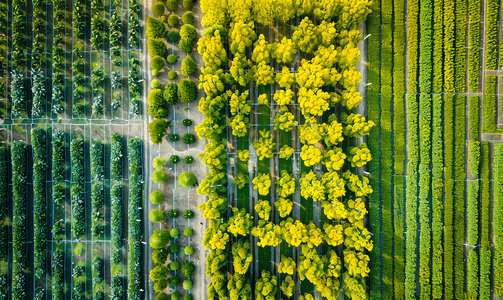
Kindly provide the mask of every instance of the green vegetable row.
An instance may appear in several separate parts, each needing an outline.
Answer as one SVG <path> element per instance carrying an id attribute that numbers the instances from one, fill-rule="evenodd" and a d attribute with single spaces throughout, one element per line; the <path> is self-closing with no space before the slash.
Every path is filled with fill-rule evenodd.
<path id="1" fill-rule="evenodd" d="M 483 140 L 481 147 L 481 181 L 480 222 L 480 242 L 481 246 L 480 251 L 480 277 L 479 281 L 480 287 L 479 289 L 480 299 L 490 299 L 491 293 L 491 285 L 490 281 L 491 275 L 491 250 L 492 242 L 489 233 L 490 220 L 489 216 L 490 210 L 490 172 L 489 168 L 490 164 L 489 149 L 489 143 Z"/>
<path id="2" fill-rule="evenodd" d="M 9 202 L 7 194 L 8 188 L 8 152 L 6 147 L 0 147 L 0 211 L 0 220 L 2 220 L 0 224 L 0 260 L 6 261 L 7 257 L 8 241 L 8 223 L 4 220 L 7 220 L 8 216 L 8 211 L 7 207 Z M 2 286 L 0 286 L 0 295 L 3 291 Z"/>
<path id="3" fill-rule="evenodd" d="M 91 147 L 91 177 L 93 181 L 92 186 L 92 191 L 91 195 L 92 199 L 92 218 L 91 231 L 93 240 L 103 240 L 104 236 L 104 185 L 103 181 L 104 175 L 104 143 L 101 141 L 93 141 Z"/>
<path id="4" fill-rule="evenodd" d="M 368 59 L 369 63 L 368 70 L 368 82 L 373 83 L 368 88 L 367 92 L 368 106 L 368 119 L 378 125 L 373 128 L 368 138 L 368 146 L 373 159 L 369 163 L 370 181 L 373 191 L 369 196 L 369 230 L 374 233 L 372 240 L 375 245 L 380 245 L 380 234 L 381 230 L 380 215 L 380 201 L 381 195 L 379 182 L 380 178 L 379 172 L 380 166 L 379 143 L 379 117 L 380 67 L 380 57 L 379 52 L 380 44 L 379 40 L 380 14 L 380 0 L 377 0 L 372 3 L 371 8 L 373 12 L 368 17 L 368 32 L 370 36 L 368 39 L 368 48 L 375 51 L 368 51 Z M 370 299 L 376 299 L 381 298 L 381 258 L 380 247 L 376 246 L 370 253 L 370 272 L 369 276 L 370 294 Z"/>
<path id="5" fill-rule="evenodd" d="M 71 168 L 72 172 L 72 185 L 71 189 L 72 199 L 72 235 L 74 239 L 84 239 L 86 234 L 85 221 L 85 199 L 84 192 L 85 188 L 84 155 L 84 142 L 82 138 L 74 138 L 71 142 L 70 153 L 71 151 L 71 160 L 72 164 Z"/>
<path id="6" fill-rule="evenodd" d="M 480 16 L 481 2 L 476 0 L 468 0 L 469 22 L 469 39 L 468 62 L 468 83 L 470 92 L 474 93 L 478 93 L 479 83 L 479 73 L 480 45 Z"/>
<path id="7" fill-rule="evenodd" d="M 27 264 L 26 237 L 27 230 L 26 223 L 26 210 L 27 194 L 26 196 L 27 186 L 27 170 L 26 166 L 27 162 L 26 143 L 19 141 L 14 141 L 11 146 L 12 178 L 13 203 L 12 238 L 13 267 L 12 272 L 12 300 L 21 300 L 26 299 L 27 285 L 27 273 L 30 269 Z"/>
<path id="8" fill-rule="evenodd" d="M 493 269 L 494 287 L 494 295 L 499 296 L 503 296 L 503 144 L 499 143 L 495 143 L 494 146 L 493 179 L 494 184 L 493 205 L 493 223 L 494 245 Z"/>
<path id="9" fill-rule="evenodd" d="M 122 185 L 123 145 L 123 137 L 118 132 L 111 135 L 111 174 L 112 184 L 110 193 L 111 195 L 111 229 L 112 249 L 113 249 L 111 261 L 112 271 L 112 279 L 110 289 L 111 294 L 110 296 L 112 300 L 120 300 L 123 296 L 123 274 L 122 270 L 123 252 L 123 240 L 124 230 L 123 223 L 124 219 L 123 208 Z"/>
<path id="10" fill-rule="evenodd" d="M 128 291 L 127 293 L 128 299 L 137 300 L 143 299 L 142 290 L 141 265 L 142 245 L 141 241 L 142 237 L 142 216 L 141 209 L 143 205 L 143 189 L 142 162 L 143 154 L 141 140 L 137 138 L 132 138 L 128 140 L 129 185 L 128 223 L 129 233 L 129 241 L 128 264 L 129 272 Z"/>
<path id="11" fill-rule="evenodd" d="M 66 62 L 64 50 L 63 46 L 65 45 L 65 14 L 66 4 L 64 0 L 53 0 L 53 20 L 54 24 L 53 31 L 52 60 L 52 99 L 53 105 L 52 110 L 53 114 L 60 114 L 65 110 L 63 105 L 65 100 L 64 91 L 65 78 L 64 71 Z"/>
<path id="12" fill-rule="evenodd" d="M 417 257 L 416 253 L 417 223 L 417 193 L 418 177 L 417 170 L 419 162 L 419 149 L 418 122 L 419 108 L 416 94 L 418 91 L 417 83 L 419 42 L 418 38 L 419 30 L 419 0 L 407 1 L 408 15 L 408 30 L 407 35 L 408 53 L 408 89 L 406 98 L 407 104 L 408 144 L 409 148 L 406 185 L 406 216 L 407 232 L 406 236 L 405 271 L 405 299 L 416 299 L 416 263 Z"/>
<path id="13" fill-rule="evenodd" d="M 42 128 L 38 127 L 32 129 L 31 136 L 33 152 L 33 180 L 34 202 L 34 247 L 35 261 L 34 266 L 35 276 L 39 279 L 44 280 L 44 278 L 46 267 L 46 208 L 47 204 L 46 199 L 46 169 L 47 165 L 46 158 L 46 131 Z"/>

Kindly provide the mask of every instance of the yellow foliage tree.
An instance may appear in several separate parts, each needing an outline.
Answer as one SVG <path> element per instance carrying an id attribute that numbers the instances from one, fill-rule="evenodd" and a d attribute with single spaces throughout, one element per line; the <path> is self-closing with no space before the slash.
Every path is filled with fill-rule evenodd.
<path id="1" fill-rule="evenodd" d="M 273 143 L 273 136 L 270 136 L 268 130 L 264 129 L 259 132 L 260 136 L 260 138 L 252 143 L 252 144 L 255 149 L 257 153 L 257 156 L 259 160 L 263 160 L 265 158 L 270 158 L 274 155 L 272 153 L 276 146 L 276 143 Z"/>
<path id="2" fill-rule="evenodd" d="M 290 159 L 290 158 L 293 154 L 294 153 L 294 149 L 291 147 L 287 145 L 283 145 L 280 149 L 279 154 L 279 158 L 284 159 Z"/>
<path id="3" fill-rule="evenodd" d="M 258 177 L 253 178 L 252 182 L 254 185 L 254 189 L 256 190 L 258 189 L 259 194 L 265 196 L 269 195 L 271 184 L 271 179 L 269 175 L 270 174 L 260 173 L 259 172 Z"/>

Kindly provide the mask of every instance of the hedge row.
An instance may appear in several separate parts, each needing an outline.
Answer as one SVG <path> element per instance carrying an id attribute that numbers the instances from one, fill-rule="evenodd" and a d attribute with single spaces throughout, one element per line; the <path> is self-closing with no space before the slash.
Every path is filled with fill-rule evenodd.
<path id="1" fill-rule="evenodd" d="M 467 280 L 467 294 L 470 299 L 474 299 L 478 298 L 479 278 L 479 255 L 476 247 L 479 243 L 479 235 L 478 231 L 479 225 L 479 174 L 480 150 L 480 143 L 474 140 L 470 140 L 469 145 L 469 149 L 468 160 L 469 164 L 468 168 L 470 177 L 467 179 L 471 179 L 467 184 L 467 204 L 466 223 L 467 231 L 468 255 L 467 272 L 466 276 Z"/>
<path id="2" fill-rule="evenodd" d="M 477 93 L 479 86 L 479 78 L 480 56 L 480 16 L 481 2 L 474 0 L 468 0 L 469 22 L 469 40 L 468 63 L 468 79 L 469 89 L 471 93 Z"/>
<path id="3" fill-rule="evenodd" d="M 93 181 L 92 186 L 92 218 L 91 231 L 93 240 L 102 240 L 104 237 L 104 185 L 103 181 L 104 175 L 104 143 L 101 141 L 93 141 L 91 147 L 91 177 Z"/>
<path id="4" fill-rule="evenodd" d="M 393 63 L 392 48 L 392 22 L 393 6 L 391 1 L 382 1 L 381 4 L 381 97 L 382 100 L 380 109 L 381 113 L 380 125 L 381 133 L 380 141 L 381 139 L 381 153 L 388 154 L 392 154 L 392 137 L 391 133 L 392 129 L 391 103 L 392 95 L 392 67 Z M 382 232 L 382 289 L 384 299 L 391 299 L 393 295 L 393 238 L 392 215 L 392 167 L 392 155 L 381 155 L 381 202 L 382 212 L 381 216 Z"/>
<path id="5" fill-rule="evenodd" d="M 486 75 L 485 80 L 485 88 L 483 100 L 483 132 L 491 132 L 496 130 L 496 116 L 497 106 L 496 89 L 497 75 Z"/>
<path id="6" fill-rule="evenodd" d="M 500 1 L 496 0 L 487 0 L 486 5 L 486 10 L 485 31 L 486 35 L 485 56 L 485 70 L 496 70 L 497 66 L 498 54 L 498 26 L 499 10 Z"/>
<path id="7" fill-rule="evenodd" d="M 34 268 L 35 276 L 39 279 L 43 279 L 45 274 L 46 262 L 46 208 L 47 204 L 46 199 L 46 191 L 45 187 L 46 183 L 46 132 L 42 127 L 32 128 L 31 137 L 33 152 L 33 180 L 34 202 L 34 249 L 35 259 Z"/>
<path id="8" fill-rule="evenodd" d="M 123 158 L 123 136 L 118 133 L 114 133 L 111 137 L 112 142 L 111 145 L 111 180 L 121 180 L 123 175 L 122 169 L 123 161 L 122 156 Z"/>
<path id="9" fill-rule="evenodd" d="M 53 1 L 53 17 L 54 25 L 53 29 L 52 70 L 52 96 L 53 108 L 52 106 L 53 113 L 61 113 L 65 110 L 63 104 L 65 99 L 64 92 L 65 77 L 64 72 L 65 61 L 66 63 L 64 47 L 65 41 L 65 32 L 66 24 L 65 22 L 66 2 L 62 0 Z"/>
<path id="10" fill-rule="evenodd" d="M 490 172 L 489 167 L 490 163 L 489 152 L 489 143 L 483 140 L 481 147 L 481 183 L 480 226 L 480 242 L 481 246 L 480 251 L 480 277 L 479 282 L 480 286 L 479 291 L 480 299 L 490 299 L 491 293 L 490 281 L 491 273 L 491 248 L 492 242 L 490 238 L 489 231 L 490 217 L 489 219 L 490 207 Z"/>
<path id="11" fill-rule="evenodd" d="M 27 197 L 26 193 L 27 189 L 27 170 L 26 166 L 27 162 L 26 143 L 19 141 L 14 141 L 11 146 L 12 180 L 13 201 L 12 240 L 13 265 L 12 274 L 12 300 L 18 300 L 27 299 L 26 291 L 27 289 L 27 273 L 30 269 L 27 264 L 26 237 L 27 230 L 26 223 L 26 208 Z"/>
<path id="12" fill-rule="evenodd" d="M 417 215 L 417 193 L 418 177 L 417 170 L 419 162 L 419 150 L 418 119 L 419 111 L 417 98 L 416 94 L 418 91 L 417 87 L 418 57 L 419 42 L 418 38 L 419 28 L 419 0 L 407 1 L 408 15 L 408 31 L 407 35 L 408 39 L 408 89 L 406 98 L 407 102 L 407 122 L 409 131 L 408 138 L 409 153 L 408 158 L 409 159 L 407 168 L 408 172 L 406 182 L 406 216 L 407 232 L 406 236 L 405 271 L 405 299 L 415 299 L 416 295 L 416 248 L 417 226 L 418 222 Z"/>
<path id="13" fill-rule="evenodd" d="M 380 43 L 379 39 L 380 15 L 380 0 L 377 0 L 372 3 L 371 8 L 373 12 L 368 16 L 368 32 L 370 36 L 368 39 L 368 48 L 376 50 L 368 52 L 368 59 L 369 63 L 368 70 L 368 81 L 372 83 L 368 88 L 367 92 L 368 104 L 368 119 L 372 121 L 376 124 L 379 124 L 379 119 L 380 65 L 380 57 L 379 53 Z M 368 138 L 368 146 L 373 159 L 369 162 L 370 182 L 373 192 L 369 197 L 369 230 L 374 233 L 372 240 L 375 245 L 380 245 L 380 234 L 381 230 L 380 217 L 380 178 L 379 174 L 380 162 L 380 154 L 378 141 L 379 139 L 379 127 L 375 126 L 372 130 Z M 380 247 L 375 247 L 369 254 L 371 259 L 370 264 L 369 285 L 370 283 L 370 299 L 381 299 L 381 258 Z"/>
<path id="14" fill-rule="evenodd" d="M 0 211 L 0 260 L 4 262 L 7 258 L 8 240 L 8 224 L 7 220 L 8 216 L 8 209 L 7 209 L 9 201 L 7 197 L 8 185 L 8 153 L 6 147 L 0 147 Z M 0 293 L 4 292 L 0 288 Z"/>
<path id="15" fill-rule="evenodd" d="M 141 112 L 140 111 L 140 100 L 142 88 L 141 80 L 142 78 L 141 70 L 138 58 L 132 58 L 129 62 L 129 73 L 128 82 L 129 86 L 130 108 L 130 114 L 135 116 L 139 116 Z M 131 29 L 131 22 L 129 25 Z M 131 32 L 130 34 L 130 41 L 131 39 Z M 135 2 L 135 0 L 130 0 Z"/>
<path id="16" fill-rule="evenodd" d="M 11 23 L 12 33 L 12 55 L 11 60 L 13 69 L 20 70 L 25 66 L 26 37 L 26 13 L 27 9 L 26 5 L 27 1 L 25 0 L 12 0 L 12 19 Z M 12 109 L 14 114 L 14 107 Z"/>
<path id="17" fill-rule="evenodd" d="M 104 262 L 102 258 L 98 256 L 96 256 L 97 252 L 93 257 L 92 264 L 92 289 L 93 299 L 104 299 Z"/>
<path id="18" fill-rule="evenodd" d="M 470 96 L 469 99 L 469 125 L 470 139 L 473 140 L 479 140 L 479 131 L 480 133 L 479 127 L 480 123 L 479 121 L 480 101 L 480 97 L 478 96 Z"/>
<path id="19" fill-rule="evenodd" d="M 52 257 L 52 291 L 53 295 L 52 300 L 65 300 L 65 272 L 64 263 L 65 259 L 64 244 L 62 243 L 54 243 Z"/>
<path id="20" fill-rule="evenodd" d="M 454 261 L 454 299 L 460 299 L 463 297 L 465 273 L 464 260 L 464 247 L 459 245 L 465 244 L 465 219 L 464 215 L 465 211 L 465 184 L 464 180 L 466 179 L 465 168 L 465 109 L 466 105 L 465 101 L 466 95 L 456 94 L 454 109 L 455 113 L 454 134 L 454 178 L 455 182 L 454 189 Z"/>
<path id="21" fill-rule="evenodd" d="M 11 87 L 10 87 L 12 103 L 12 117 L 15 118 L 24 116 L 24 113 L 26 108 L 26 104 L 25 85 L 23 72 L 19 70 L 13 70 L 11 74 Z"/>
<path id="22" fill-rule="evenodd" d="M 72 233 L 73 239 L 84 239 L 86 230 L 85 225 L 85 195 L 84 197 L 85 183 L 84 158 L 84 140 L 81 138 L 74 138 L 71 142 L 70 150 L 71 154 L 72 184 L 71 188 L 72 200 Z"/>
<path id="23" fill-rule="evenodd" d="M 46 28 L 46 0 L 35 0 L 32 2 L 33 8 L 33 20 L 32 29 L 33 33 L 32 50 L 32 68 L 36 69 L 45 68 L 45 54 L 46 36 L 45 32 Z"/>
<path id="24" fill-rule="evenodd" d="M 393 125 L 394 137 L 393 141 L 394 145 L 394 241 L 394 293 L 395 299 L 404 299 L 404 283 L 405 279 L 404 258 L 404 221 L 405 211 L 403 206 L 404 200 L 404 182 L 405 144 L 405 91 L 404 64 L 405 48 L 405 23 L 404 0 L 394 0 L 394 15 L 393 48 L 394 52 L 393 67 Z"/>
<path id="25" fill-rule="evenodd" d="M 143 298 L 141 290 L 142 286 L 141 272 L 142 236 L 142 219 L 143 193 L 142 162 L 142 143 L 140 139 L 136 138 L 131 138 L 128 142 L 129 181 L 129 196 L 128 213 L 129 243 L 128 262 L 129 274 L 128 299 L 139 300 Z"/>
<path id="26" fill-rule="evenodd" d="M 115 249 L 122 249 L 123 227 L 123 220 L 124 218 L 122 208 L 122 184 L 118 183 L 114 183 L 111 189 L 111 220 L 112 240 L 112 244 Z"/>
<path id="27" fill-rule="evenodd" d="M 503 296 L 503 144 L 499 143 L 495 143 L 494 146 L 493 179 L 494 184 L 493 205 L 493 223 L 494 245 L 493 271 L 494 285 L 494 295 L 499 296 Z"/>
<path id="28" fill-rule="evenodd" d="M 139 22 L 140 8 L 140 1 L 136 0 L 129 0 L 129 10 L 128 14 L 129 18 L 128 22 L 129 30 L 128 29 L 129 38 L 128 42 L 130 48 L 138 48 L 140 45 L 140 26 Z"/>

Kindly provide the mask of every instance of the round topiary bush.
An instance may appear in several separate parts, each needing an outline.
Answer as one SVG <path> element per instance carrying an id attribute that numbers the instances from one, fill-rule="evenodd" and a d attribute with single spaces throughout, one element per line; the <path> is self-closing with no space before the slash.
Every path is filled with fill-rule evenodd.
<path id="1" fill-rule="evenodd" d="M 183 79 L 179 81 L 178 86 L 178 98 L 181 102 L 186 103 L 191 102 L 196 100 L 198 91 L 196 85 L 192 80 L 188 79 Z"/>
<path id="2" fill-rule="evenodd" d="M 197 179 L 196 177 L 193 173 L 189 172 L 184 172 L 179 175 L 179 184 L 185 187 L 190 187 L 197 183 Z"/>
<path id="3" fill-rule="evenodd" d="M 187 133 L 186 135 L 185 133 L 182 139 L 185 144 L 193 144 L 196 140 L 195 135 L 190 133 Z"/>
<path id="4" fill-rule="evenodd" d="M 178 42 L 179 36 L 180 38 L 179 33 L 174 30 L 170 30 L 168 33 L 168 39 L 172 42 L 176 42 L 177 40 Z"/>
<path id="5" fill-rule="evenodd" d="M 193 300 L 193 296 L 190 294 L 185 294 L 184 296 L 184 300 Z"/>
<path id="6" fill-rule="evenodd" d="M 168 296 L 165 294 L 161 292 L 157 294 L 154 300 L 168 300 Z"/>
<path id="7" fill-rule="evenodd" d="M 185 228 L 184 232 L 184 236 L 189 237 L 193 236 L 193 229 L 191 228 Z"/>
<path id="8" fill-rule="evenodd" d="M 177 261 L 172 261 L 170 264 L 170 269 L 173 271 L 178 270 L 179 266 L 179 262 Z"/>
<path id="9" fill-rule="evenodd" d="M 188 126 L 187 127 L 192 125 L 193 124 L 192 120 L 191 120 L 187 118 L 184 118 L 182 122 L 184 126 Z"/>
<path id="10" fill-rule="evenodd" d="M 186 255 L 190 255 L 193 254 L 193 247 L 191 246 L 186 246 L 184 249 L 184 251 Z"/>
<path id="11" fill-rule="evenodd" d="M 164 211 L 160 209 L 152 209 L 149 215 L 150 222 L 151 221 L 155 223 L 162 223 L 162 222 L 164 218 Z"/>
<path id="12" fill-rule="evenodd" d="M 183 60 L 181 66 L 181 72 L 183 76 L 189 76 L 195 74 L 197 70 L 197 64 L 192 55 L 186 55 L 188 56 L 184 59 Z"/>
<path id="13" fill-rule="evenodd" d="M 151 88 L 153 89 L 157 89 L 159 88 L 161 84 L 159 80 L 157 79 L 153 79 L 151 83 Z"/>
<path id="14" fill-rule="evenodd" d="M 161 280 L 160 280 L 154 283 L 154 291 L 158 292 L 162 292 L 166 287 L 167 289 L 167 280 L 165 279 Z"/>
<path id="15" fill-rule="evenodd" d="M 169 136 L 169 140 L 173 142 L 175 142 L 179 140 L 179 136 L 176 134 L 172 134 Z"/>
<path id="16" fill-rule="evenodd" d="M 168 104 L 175 105 L 178 101 L 178 88 L 177 84 L 171 82 L 166 84 L 165 89 L 163 95 L 165 100 Z"/>
<path id="17" fill-rule="evenodd" d="M 174 228 L 173 227 L 170 231 L 170 235 L 173 239 L 174 238 L 178 237 L 179 233 L 178 229 Z"/>
<path id="18" fill-rule="evenodd" d="M 176 63 L 177 59 L 177 57 L 173 54 L 169 54 L 171 55 L 168 55 L 167 59 L 168 63 L 172 64 Z"/>
<path id="19" fill-rule="evenodd" d="M 166 5 L 166 6 L 168 9 L 168 10 L 173 12 L 177 10 L 178 8 L 178 0 L 167 0 Z"/>
<path id="20" fill-rule="evenodd" d="M 178 155 L 172 155 L 170 158 L 169 162 L 172 164 L 176 164 L 181 161 L 180 160 L 180 159 Z"/>
<path id="21" fill-rule="evenodd" d="M 159 249 L 164 248 L 166 247 L 169 241 L 169 235 L 168 231 L 165 230 L 155 229 L 151 237 L 150 238 L 150 246 L 155 249 Z"/>
<path id="22" fill-rule="evenodd" d="M 156 169 L 161 169 L 165 166 L 166 162 L 166 159 L 164 158 L 157 157 L 153 159 L 153 167 Z"/>
<path id="23" fill-rule="evenodd" d="M 165 9 L 165 7 L 163 3 L 164 2 L 158 1 L 153 4 L 152 9 L 153 14 L 159 17 L 163 15 L 164 15 Z"/>
<path id="24" fill-rule="evenodd" d="M 173 253 L 178 253 L 179 251 L 179 245 L 178 243 L 174 243 L 170 245 L 170 252 Z"/>
<path id="25" fill-rule="evenodd" d="M 183 3 L 182 4 L 184 9 L 187 10 L 191 10 L 193 7 L 193 0 L 183 0 Z"/>
<path id="26" fill-rule="evenodd" d="M 175 209 L 171 209 L 168 213 L 169 217 L 174 218 L 176 218 L 178 215 L 178 211 Z"/>
<path id="27" fill-rule="evenodd" d="M 168 21 L 168 25 L 172 27 L 177 27 L 179 24 L 179 17 L 175 14 L 171 14 L 170 16 L 169 14 Z"/>
<path id="28" fill-rule="evenodd" d="M 196 38 L 197 34 L 197 32 L 194 26 L 190 24 L 185 24 L 181 27 L 180 32 L 180 34 L 181 38 L 186 38 L 193 42 Z"/>
<path id="29" fill-rule="evenodd" d="M 150 196 L 150 199 L 153 204 L 157 205 L 161 204 L 164 200 L 164 196 L 162 192 L 158 190 L 156 190 L 152 192 Z"/>
<path id="30" fill-rule="evenodd" d="M 183 284 L 183 288 L 186 290 L 190 290 L 191 289 L 193 284 L 192 285 L 192 281 L 191 281 L 187 279 L 188 280 L 184 280 Z"/>
<path id="31" fill-rule="evenodd" d="M 166 54 L 167 48 L 165 43 L 162 39 L 154 38 L 148 38 L 148 43 L 147 41 L 149 54 L 152 57 L 159 56 L 164 57 Z"/>
<path id="32" fill-rule="evenodd" d="M 172 70 L 168 72 L 168 76 L 170 80 L 175 80 L 177 77 L 178 76 L 176 71 Z"/>
<path id="33" fill-rule="evenodd" d="M 167 173 L 163 170 L 155 170 L 152 174 L 152 178 L 154 183 L 164 183 L 166 182 L 168 177 Z"/>
<path id="34" fill-rule="evenodd" d="M 166 33 L 166 28 L 164 23 L 160 20 L 156 18 L 152 17 L 148 17 L 147 20 L 147 28 L 146 33 L 147 37 L 154 38 L 163 38 Z"/>
<path id="35" fill-rule="evenodd" d="M 152 143 L 157 144 L 161 143 L 164 136 L 165 136 L 167 128 L 168 128 L 170 124 L 171 123 L 161 118 L 155 118 L 152 122 L 148 124 L 148 127 Z M 149 108 L 150 110 L 150 105 Z"/>
<path id="36" fill-rule="evenodd" d="M 171 293 L 171 300 L 180 300 L 181 298 L 182 297 L 180 292 L 179 291 L 175 291 L 172 295 Z"/>
<path id="37" fill-rule="evenodd" d="M 150 64 L 150 65 L 153 71 L 152 75 L 154 76 L 158 76 L 161 70 L 162 71 L 164 69 L 165 65 L 164 59 L 160 56 L 155 56 L 151 59 Z M 159 85 L 157 88 L 160 86 L 160 82 Z M 152 87 L 154 88 L 153 85 Z"/>
<path id="38" fill-rule="evenodd" d="M 187 38 L 182 37 L 179 42 L 178 45 L 179 49 L 184 52 L 188 54 L 189 54 L 192 52 L 194 45 L 193 40 L 191 40 Z"/>
<path id="39" fill-rule="evenodd" d="M 185 210 L 183 214 L 184 219 L 192 219 L 194 215 L 194 212 L 191 210 Z"/>
<path id="40" fill-rule="evenodd" d="M 194 160 L 195 159 L 191 156 L 186 156 L 183 158 L 183 162 L 187 164 L 189 164 L 193 162 Z"/>
<path id="41" fill-rule="evenodd" d="M 182 22 L 185 24 L 193 24 L 194 20 L 194 14 L 190 11 L 186 11 L 182 16 Z"/>

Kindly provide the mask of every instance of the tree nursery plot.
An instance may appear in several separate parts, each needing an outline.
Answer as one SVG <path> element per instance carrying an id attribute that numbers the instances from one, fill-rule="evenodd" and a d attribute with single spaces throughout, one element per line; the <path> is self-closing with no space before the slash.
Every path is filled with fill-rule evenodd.
<path id="1" fill-rule="evenodd" d="M 210 299 L 248 300 L 395 299 L 498 299 L 503 297 L 503 131 L 501 32 L 501 0 L 360 0 L 354 1 L 244 0 L 74 0 L 13 0 L 0 5 L 0 299 L 26 300 L 123 299 L 175 300 Z"/>

